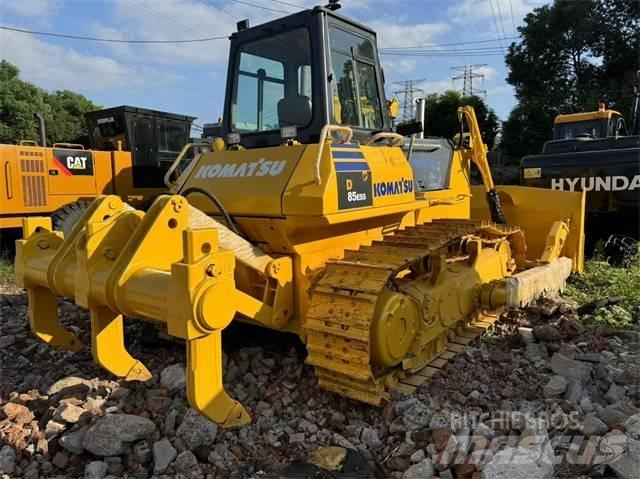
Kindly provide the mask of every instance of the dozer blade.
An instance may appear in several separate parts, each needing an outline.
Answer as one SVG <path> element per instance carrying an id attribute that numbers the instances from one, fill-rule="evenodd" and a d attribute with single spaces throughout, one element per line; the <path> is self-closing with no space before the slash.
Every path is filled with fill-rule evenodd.
<path id="1" fill-rule="evenodd" d="M 192 407 L 213 421 L 225 427 L 240 427 L 250 422 L 250 417 L 244 407 L 225 392 L 223 384 L 221 332 L 233 319 L 236 313 L 234 272 L 235 260 L 233 252 L 219 250 L 218 232 L 215 228 L 189 229 L 189 206 L 181 196 L 163 196 L 157 199 L 146 214 L 132 209 L 115 196 L 104 196 L 95 200 L 68 238 L 63 240 L 61 233 L 52 232 L 50 220 L 43 218 L 28 218 L 24 224 L 25 238 L 17 243 L 16 266 L 18 281 L 28 291 L 31 326 L 36 336 L 54 346 L 77 350 L 82 346 L 75 336 L 63 328 L 57 316 L 56 295 L 72 299 L 80 306 L 89 309 L 91 321 L 92 352 L 96 362 L 114 375 L 130 380 L 144 381 L 152 377 L 146 367 L 124 348 L 123 315 L 135 319 L 147 319 L 166 324 L 169 333 L 186 341 L 187 357 L 187 396 Z"/>
<path id="2" fill-rule="evenodd" d="M 526 256 L 529 261 L 540 261 L 549 263 L 559 256 L 571 258 L 573 272 L 582 272 L 584 265 L 584 234 L 585 196 L 583 192 L 569 192 L 518 186 L 496 186 L 507 224 L 519 226 L 523 230 L 526 240 Z M 472 186 L 471 217 L 475 219 L 490 219 L 489 208 L 482 187 Z M 562 231 L 564 227 L 559 222 L 564 222 L 568 227 L 568 231 Z"/>

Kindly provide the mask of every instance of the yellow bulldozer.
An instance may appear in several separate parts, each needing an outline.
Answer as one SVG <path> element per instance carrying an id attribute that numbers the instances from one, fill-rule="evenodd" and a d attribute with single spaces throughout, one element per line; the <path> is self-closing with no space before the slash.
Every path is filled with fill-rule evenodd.
<path id="1" fill-rule="evenodd" d="M 150 320 L 187 344 L 187 397 L 193 408 L 224 427 L 240 427 L 251 420 L 246 408 L 224 390 L 221 332 L 234 320 L 297 334 L 307 347 L 307 360 L 323 389 L 369 404 L 384 404 L 392 390 L 416 385 L 463 346 L 487 321 L 490 313 L 506 306 L 525 304 L 541 294 L 559 289 L 571 272 L 582 270 L 584 194 L 493 184 L 475 114 L 468 106 L 458 111 L 465 131 L 454 139 L 411 139 L 419 124 L 392 129 L 374 31 L 336 13 L 335 8 L 317 7 L 254 27 L 243 21 L 232 35 L 223 123 L 224 138 L 213 140 L 211 152 L 201 153 L 185 167 L 167 195 L 160 196 L 145 213 L 134 209 L 113 195 L 97 198 L 68 236 L 52 230 L 49 218 L 25 218 L 23 239 L 17 243 L 16 276 L 28 293 L 31 330 L 51 346 L 75 350 L 83 347 L 75 335 L 63 328 L 57 315 L 56 296 L 63 296 L 90 311 L 92 350 L 95 360 L 110 373 L 134 381 L 151 377 L 145 366 L 126 351 L 123 340 L 123 317 Z M 479 166 L 484 185 L 470 187 L 470 164 Z"/>

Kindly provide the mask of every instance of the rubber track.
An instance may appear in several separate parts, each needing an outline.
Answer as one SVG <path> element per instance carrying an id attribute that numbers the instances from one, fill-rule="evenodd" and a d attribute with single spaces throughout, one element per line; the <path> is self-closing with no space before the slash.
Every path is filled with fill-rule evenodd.
<path id="1" fill-rule="evenodd" d="M 403 392 L 412 392 L 440 370 L 444 364 L 493 323 L 498 316 L 487 316 L 455 333 L 445 348 L 415 374 L 408 376 L 399 366 L 394 369 L 377 370 L 370 365 L 370 329 L 378 296 L 396 274 L 423 260 L 428 256 L 449 246 L 459 244 L 462 237 L 471 234 L 482 235 L 482 230 L 489 231 L 491 236 L 505 236 L 519 229 L 482 221 L 464 220 L 436 220 L 434 222 L 407 228 L 357 250 L 346 251 L 343 259 L 328 261 L 325 270 L 315 282 L 310 292 L 311 301 L 305 326 L 308 354 L 306 363 L 314 367 L 321 388 L 366 403 L 378 405 L 388 398 L 389 389 L 397 389 Z"/>

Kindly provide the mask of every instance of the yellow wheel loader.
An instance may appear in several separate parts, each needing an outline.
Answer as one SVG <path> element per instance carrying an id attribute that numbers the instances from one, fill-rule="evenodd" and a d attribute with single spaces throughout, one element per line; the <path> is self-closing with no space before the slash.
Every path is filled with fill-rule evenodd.
<path id="1" fill-rule="evenodd" d="M 488 314 L 508 305 L 522 305 L 542 294 L 560 289 L 569 274 L 582 269 L 584 194 L 493 185 L 475 115 L 470 107 L 458 111 L 465 131 L 455 139 L 410 140 L 391 128 L 374 31 L 327 8 L 317 7 L 251 28 L 243 21 L 231 41 L 223 130 L 225 138 L 213 141 L 213 151 L 195 157 L 171 186 L 171 195 L 160 196 L 146 213 L 133 209 L 113 195 L 97 198 L 67 238 L 52 229 L 48 218 L 26 218 L 23 239 L 17 243 L 16 270 L 19 283 L 27 289 L 32 332 L 53 346 L 76 350 L 83 347 L 72 333 L 63 328 L 56 314 L 56 295 L 69 298 L 90 311 L 93 356 L 107 371 L 130 380 L 146 380 L 151 373 L 123 347 L 123 317 L 151 320 L 187 344 L 187 397 L 193 408 L 224 427 L 238 427 L 250 422 L 249 412 L 223 389 L 221 332 L 234 320 L 298 334 L 308 350 L 307 360 L 323 389 L 370 404 L 381 405 L 395 388 L 404 389 L 425 379 L 487 323 Z M 485 184 L 479 188 L 470 187 L 470 163 L 479 166 Z M 167 173 L 167 181 L 179 164 L 179 158 Z"/>

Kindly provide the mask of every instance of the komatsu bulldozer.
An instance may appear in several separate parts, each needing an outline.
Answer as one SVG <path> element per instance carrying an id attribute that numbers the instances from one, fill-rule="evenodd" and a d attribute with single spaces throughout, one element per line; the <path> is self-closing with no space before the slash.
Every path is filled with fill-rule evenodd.
<path id="1" fill-rule="evenodd" d="M 171 186 L 171 194 L 160 196 L 146 212 L 137 211 L 113 195 L 97 198 L 67 238 L 52 229 L 48 218 L 26 218 L 23 239 L 17 243 L 16 276 L 28 293 L 30 324 L 35 335 L 53 346 L 74 350 L 84 347 L 75 335 L 62 327 L 56 311 L 56 296 L 67 297 L 90 312 L 92 350 L 95 360 L 112 374 L 131 380 L 147 380 L 151 373 L 124 349 L 123 318 L 151 320 L 187 345 L 187 397 L 193 408 L 224 427 L 239 427 L 250 422 L 249 412 L 223 389 L 222 332 L 233 320 L 297 334 L 307 347 L 307 364 L 314 368 L 321 389 L 376 406 L 390 399 L 390 393 L 451 356 L 455 339 L 471 331 L 490 313 L 506 306 L 524 304 L 543 293 L 560 289 L 569 273 L 582 270 L 584 194 L 519 187 L 494 187 L 474 111 L 465 107 L 458 112 L 464 129 L 454 140 L 432 138 L 411 140 L 391 128 L 374 30 L 335 13 L 334 8 L 316 7 L 251 28 L 243 21 L 231 38 L 222 138 L 213 141 L 213 151 L 195 157 Z M 475 189 L 470 186 L 470 164 L 479 166 L 484 185 Z M 166 175 L 180 167 L 180 157 Z"/>

